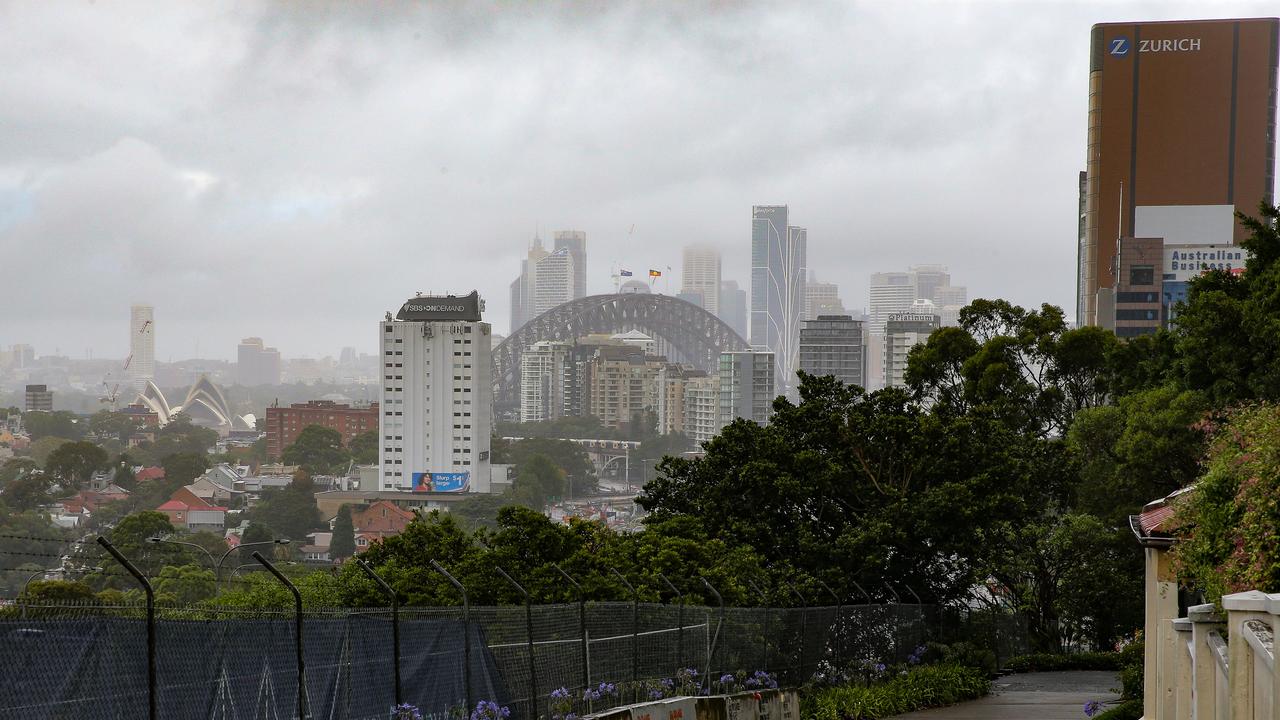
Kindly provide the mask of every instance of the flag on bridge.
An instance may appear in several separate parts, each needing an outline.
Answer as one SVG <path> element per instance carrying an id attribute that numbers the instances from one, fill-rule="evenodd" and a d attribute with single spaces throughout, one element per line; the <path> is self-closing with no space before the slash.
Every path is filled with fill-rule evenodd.
<path id="1" fill-rule="evenodd" d="M 649 272 L 649 276 L 652 278 L 661 277 L 662 272 L 658 270 L 650 269 Z"/>
<path id="2" fill-rule="evenodd" d="M 623 269 L 619 271 L 619 275 L 623 277 L 630 277 L 634 274 L 629 270 Z"/>

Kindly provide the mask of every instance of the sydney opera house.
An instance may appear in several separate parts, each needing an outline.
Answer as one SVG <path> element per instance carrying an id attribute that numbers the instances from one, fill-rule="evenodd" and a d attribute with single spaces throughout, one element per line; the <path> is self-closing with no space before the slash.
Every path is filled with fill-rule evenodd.
<path id="1" fill-rule="evenodd" d="M 157 415 L 160 426 L 166 425 L 172 418 L 180 413 L 190 419 L 193 424 L 218 430 L 223 434 L 233 430 L 252 430 L 255 426 L 255 416 L 251 414 L 241 416 L 232 413 L 222 391 L 203 374 L 191 387 L 182 403 L 178 405 L 169 404 L 162 391 L 150 380 L 134 402 L 146 407 Z"/>

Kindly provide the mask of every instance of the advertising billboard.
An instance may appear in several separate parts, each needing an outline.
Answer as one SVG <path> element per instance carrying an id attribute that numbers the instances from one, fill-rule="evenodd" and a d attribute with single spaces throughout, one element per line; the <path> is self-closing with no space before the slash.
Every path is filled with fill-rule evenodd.
<path id="1" fill-rule="evenodd" d="M 426 321 L 435 322 L 466 321 L 477 322 L 481 320 L 482 304 L 477 291 L 464 296 L 424 296 L 412 298 L 405 302 L 396 316 L 397 321 Z"/>
<path id="2" fill-rule="evenodd" d="M 1246 253 L 1242 247 L 1230 245 L 1165 245 L 1163 249 L 1163 276 L 1166 281 L 1187 281 L 1209 270 L 1223 270 L 1234 272 L 1244 267 Z"/>
<path id="3" fill-rule="evenodd" d="M 469 471 L 462 472 L 436 473 L 413 473 L 413 492 L 461 492 L 466 491 L 469 485 Z"/>

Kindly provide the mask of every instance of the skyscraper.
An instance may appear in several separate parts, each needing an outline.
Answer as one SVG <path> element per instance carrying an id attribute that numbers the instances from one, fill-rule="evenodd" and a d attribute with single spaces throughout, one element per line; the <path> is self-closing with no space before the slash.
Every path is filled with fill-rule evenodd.
<path id="1" fill-rule="evenodd" d="M 866 387 L 866 351 L 863 330 L 863 322 L 854 320 L 849 315 L 823 315 L 805 323 L 800 335 L 799 369 L 811 375 L 823 376 L 830 375 L 844 383 Z"/>
<path id="2" fill-rule="evenodd" d="M 130 341 L 130 354 L 128 362 L 128 375 L 136 390 L 140 392 L 145 388 L 148 382 L 155 380 L 155 326 L 152 306 L 139 304 L 131 306 Z"/>
<path id="3" fill-rule="evenodd" d="M 767 424 L 772 414 L 772 403 L 776 396 L 776 373 L 775 354 L 770 351 L 722 352 L 719 363 L 719 426 L 723 427 L 738 418 L 744 418 L 762 425 Z"/>
<path id="4" fill-rule="evenodd" d="M 891 314 L 906 311 L 918 297 L 914 274 L 910 272 L 883 272 L 872 274 L 870 281 L 869 332 L 875 335 L 883 335 L 886 322 Z"/>
<path id="5" fill-rule="evenodd" d="M 571 369 L 568 359 L 573 344 L 553 341 L 541 341 L 531 346 L 521 355 L 520 422 L 533 422 L 557 419 L 565 415 L 567 374 Z"/>
<path id="6" fill-rule="evenodd" d="M 557 231 L 554 235 L 554 251 L 567 250 L 573 257 L 573 286 L 571 299 L 580 298 L 586 296 L 586 271 L 587 267 L 586 248 L 586 235 L 584 231 L 571 230 L 567 231 Z"/>
<path id="7" fill-rule="evenodd" d="M 800 325 L 803 308 L 803 283 L 805 278 L 807 234 L 805 229 L 788 225 L 788 206 L 754 206 L 752 218 L 752 261 L 750 343 L 753 347 L 773 351 L 776 357 L 777 386 L 780 392 L 788 393 L 794 385 L 794 374 L 797 358 Z"/>
<path id="8" fill-rule="evenodd" d="M 537 316 L 534 310 L 534 297 L 536 278 L 536 264 L 549 254 L 539 237 L 535 236 L 525 258 L 521 262 L 520 273 L 510 286 L 510 325 L 509 332 L 513 333 L 530 320 Z"/>
<path id="9" fill-rule="evenodd" d="M 929 300 L 920 300 L 907 312 L 891 314 L 886 324 L 886 331 L 884 337 L 884 382 L 886 387 L 902 387 L 910 349 L 916 345 L 925 342 L 935 329 L 940 328 L 940 319 L 935 310 L 935 306 Z"/>
<path id="10" fill-rule="evenodd" d="M 379 340 L 383 369 L 380 396 L 380 476 L 381 490 L 464 491 L 474 482 L 482 487 L 488 484 L 492 395 L 489 324 L 481 321 L 483 304 L 476 292 L 463 296 L 417 296 L 406 301 L 393 320 L 389 312 L 380 326 Z"/>
<path id="11" fill-rule="evenodd" d="M 700 305 L 710 313 L 719 316 L 720 311 L 721 261 L 720 253 L 714 249 L 703 247 L 686 247 L 683 251 L 682 273 L 680 290 L 681 294 L 698 294 L 701 299 Z"/>
<path id="12" fill-rule="evenodd" d="M 576 269 L 574 257 L 569 248 L 561 248 L 543 257 L 536 262 L 533 272 L 532 292 L 529 305 L 531 310 L 530 319 L 536 318 L 547 311 L 575 298 Z"/>
<path id="13" fill-rule="evenodd" d="M 276 348 L 264 346 L 263 339 L 256 337 L 243 338 L 237 349 L 237 380 L 240 385 L 249 387 L 281 384 L 281 361 L 279 352 Z"/>
<path id="14" fill-rule="evenodd" d="M 1115 315 L 1100 312 L 1100 302 L 1111 304 L 1117 283 L 1119 238 L 1162 238 L 1165 244 L 1227 244 L 1240 241 L 1245 231 L 1234 218 L 1234 211 L 1255 214 L 1259 202 L 1273 203 L 1274 187 L 1277 74 L 1280 19 L 1264 18 L 1138 23 L 1098 24 L 1091 31 L 1084 237 L 1078 271 L 1078 318 L 1082 324 L 1114 325 Z"/>
<path id="15" fill-rule="evenodd" d="M 804 309 L 802 315 L 802 321 L 816 320 L 820 315 L 839 315 L 844 314 L 845 310 L 842 302 L 839 297 L 839 292 L 837 284 L 826 282 L 821 282 L 811 279 L 804 284 Z"/>
<path id="16" fill-rule="evenodd" d="M 748 338 L 747 309 L 747 302 L 746 291 L 738 287 L 738 282 L 731 280 L 723 280 L 721 284 L 719 318 L 733 329 L 744 340 Z"/>

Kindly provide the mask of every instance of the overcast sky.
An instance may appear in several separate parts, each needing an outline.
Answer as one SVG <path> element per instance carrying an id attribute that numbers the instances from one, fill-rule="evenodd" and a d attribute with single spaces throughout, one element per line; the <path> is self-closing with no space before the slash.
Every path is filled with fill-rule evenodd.
<path id="1" fill-rule="evenodd" d="M 1275 15 L 1275 2 L 1188 3 L 894 2 L 878 3 L 295 3 L 82 3 L 0 2 L 0 346 L 31 342 L 39 353 L 122 358 L 127 352 L 130 303 L 155 305 L 158 360 L 233 357 L 238 339 L 256 334 L 289 356 L 336 355 L 345 344 L 373 352 L 379 319 L 416 291 L 481 292 L 496 332 L 508 332 L 508 287 L 535 229 L 588 232 L 588 292 L 609 291 L 611 267 L 673 269 L 669 291 L 678 289 L 681 247 L 698 242 L 724 252 L 724 276 L 747 287 L 751 205 L 789 204 L 792 223 L 808 228 L 810 262 L 821 280 L 838 282 L 846 308 L 866 307 L 869 273 L 942 262 L 971 295 L 1074 307 L 1077 174 L 1084 166 L 1089 29 L 1093 22 Z"/>

